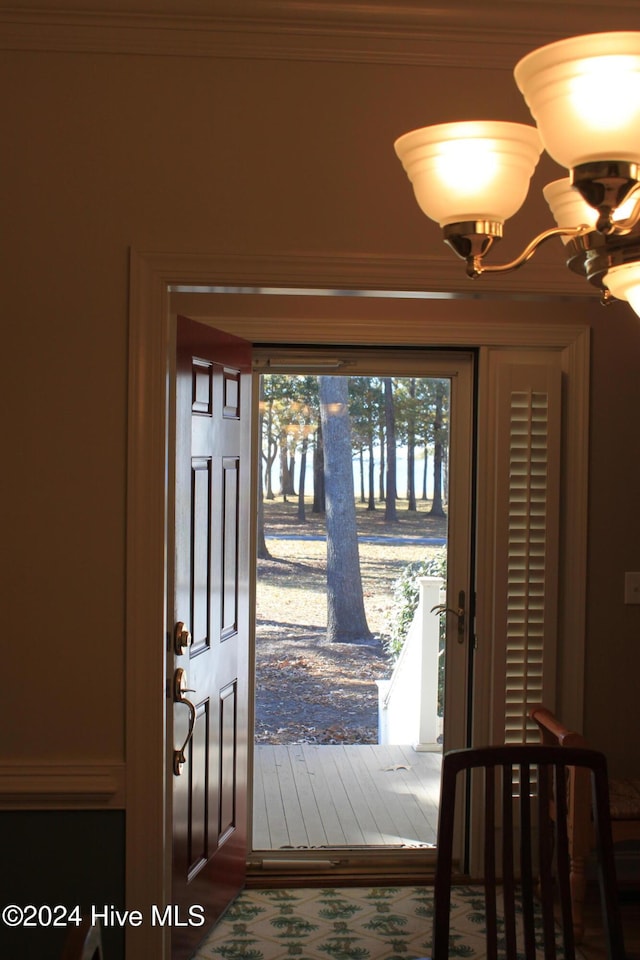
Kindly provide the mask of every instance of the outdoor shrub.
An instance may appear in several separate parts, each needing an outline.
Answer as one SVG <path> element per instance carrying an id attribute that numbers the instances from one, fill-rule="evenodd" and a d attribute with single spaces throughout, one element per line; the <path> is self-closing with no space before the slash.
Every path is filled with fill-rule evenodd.
<path id="1" fill-rule="evenodd" d="M 399 656 L 419 601 L 419 578 L 427 576 L 434 576 L 446 578 L 446 555 L 443 551 L 425 560 L 414 561 L 406 565 L 394 583 L 393 590 L 393 599 L 388 621 L 388 634 L 385 638 L 385 647 L 395 661 Z"/>
<path id="2" fill-rule="evenodd" d="M 394 583 L 393 598 L 388 621 L 388 632 L 384 639 L 385 648 L 395 662 L 399 656 L 414 616 L 419 600 L 419 578 L 427 576 L 441 577 L 446 582 L 446 551 L 440 551 L 429 558 L 419 561 L 414 561 L 406 565 Z M 444 670 L 444 655 L 446 631 L 446 619 L 443 615 L 440 619 L 440 640 L 438 694 L 438 712 L 442 716 L 443 704 Z"/>

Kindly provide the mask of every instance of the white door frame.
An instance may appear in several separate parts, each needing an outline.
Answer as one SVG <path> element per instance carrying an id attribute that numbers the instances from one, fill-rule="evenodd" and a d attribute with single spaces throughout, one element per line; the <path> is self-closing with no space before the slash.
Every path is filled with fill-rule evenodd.
<path id="1" fill-rule="evenodd" d="M 247 256 L 138 253 L 131 252 L 130 301 L 126 612 L 126 897 L 128 907 L 141 910 L 148 916 L 151 905 L 170 903 L 170 812 L 167 798 L 165 666 L 167 627 L 167 479 L 171 453 L 168 410 L 170 378 L 175 356 L 170 289 L 227 286 L 420 291 L 424 286 L 424 264 L 395 260 L 386 270 L 362 257 L 321 259 L 299 255 Z M 583 661 L 585 612 L 588 420 L 589 324 L 593 301 L 579 298 L 563 300 L 563 314 L 574 322 L 540 323 L 537 316 L 548 308 L 533 300 L 514 303 L 488 297 L 484 299 L 439 299 L 387 302 L 398 318 L 398 323 L 337 325 L 320 320 L 305 326 L 299 342 L 352 343 L 481 348 L 481 356 L 490 349 L 545 347 L 559 350 L 567 383 L 567 484 L 572 496 L 566 498 L 563 522 L 571 532 L 571 563 L 565 562 L 561 619 L 573 661 L 572 686 L 563 691 L 562 710 L 570 724 L 581 724 L 583 684 L 581 670 L 574 665 Z M 127 960 L 170 959 L 168 930 L 147 924 L 127 930 Z M 490 611 L 479 610 L 480 627 L 490 632 Z M 476 728 L 479 743 L 489 719 L 478 716 Z M 331 317 L 331 298 L 327 298 L 326 315 Z"/>
<path id="2" fill-rule="evenodd" d="M 321 373 L 323 360 L 345 361 L 345 368 L 336 370 L 337 375 L 412 377 L 428 380 L 441 378 L 449 380 L 449 465 L 447 501 L 447 565 L 446 596 L 457 597 L 459 589 L 464 589 L 469 604 L 473 580 L 471 566 L 473 474 L 474 423 L 475 351 L 392 347 L 382 352 L 362 346 L 306 347 L 257 346 L 252 350 L 257 375 L 270 374 Z M 469 645 L 472 635 L 467 617 L 464 643 L 458 643 L 456 621 L 448 617 L 447 626 L 451 641 L 447 643 L 444 715 L 444 741 L 447 750 L 465 747 L 469 719 L 468 714 Z M 375 849 L 376 861 L 371 867 L 373 850 L 365 844 L 363 849 L 341 849 L 340 862 L 332 871 L 335 884 L 339 884 L 341 875 L 352 875 L 366 865 L 370 874 L 384 871 L 392 883 L 398 869 L 404 878 L 410 872 L 410 859 L 418 876 L 423 877 L 434 852 L 421 849 L 385 850 Z M 296 860 L 296 871 L 304 859 L 312 872 L 314 861 L 326 862 L 326 851 L 309 849 L 297 850 L 255 847 L 250 814 L 251 859 L 248 868 L 261 867 L 267 860 L 274 872 L 274 883 L 278 878 L 277 863 L 281 858 L 287 865 Z M 250 655 L 255 679 L 255 642 Z M 256 386 L 253 394 L 257 404 L 260 391 Z"/>

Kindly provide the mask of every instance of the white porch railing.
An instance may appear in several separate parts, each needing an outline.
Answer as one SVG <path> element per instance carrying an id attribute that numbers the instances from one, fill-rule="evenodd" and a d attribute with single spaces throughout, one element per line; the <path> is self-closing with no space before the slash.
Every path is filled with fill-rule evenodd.
<path id="1" fill-rule="evenodd" d="M 419 601 L 409 630 L 390 679 L 378 680 L 378 741 L 382 744 L 411 744 L 416 751 L 439 751 L 443 746 L 437 741 L 442 732 L 442 721 L 437 711 L 440 617 L 437 612 L 432 613 L 431 609 L 440 603 L 444 580 L 438 577 L 421 577 L 419 581 Z"/>

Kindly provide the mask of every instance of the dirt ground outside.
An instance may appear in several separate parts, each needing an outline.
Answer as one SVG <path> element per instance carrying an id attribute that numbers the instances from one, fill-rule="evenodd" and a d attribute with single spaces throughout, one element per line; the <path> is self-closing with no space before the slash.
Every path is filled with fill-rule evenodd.
<path id="1" fill-rule="evenodd" d="M 272 560 L 259 560 L 257 582 L 255 743 L 377 743 L 378 691 L 375 680 L 390 677 L 392 665 L 383 643 L 392 609 L 393 584 L 408 563 L 443 553 L 443 548 L 422 543 L 420 539 L 446 537 L 446 519 L 429 517 L 430 502 L 419 502 L 418 513 L 408 513 L 405 501 L 398 501 L 398 522 L 385 523 L 382 503 L 374 512 L 358 505 L 361 572 L 368 625 L 375 638 L 370 645 L 327 642 L 326 552 L 324 518 L 307 511 L 306 523 L 297 521 L 297 503 L 278 500 L 265 503 L 265 534 Z"/>

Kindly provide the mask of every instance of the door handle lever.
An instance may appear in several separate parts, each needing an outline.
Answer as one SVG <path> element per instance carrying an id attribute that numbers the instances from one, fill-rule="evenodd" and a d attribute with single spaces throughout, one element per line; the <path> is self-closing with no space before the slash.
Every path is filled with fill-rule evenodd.
<path id="1" fill-rule="evenodd" d="M 466 623 L 465 596 L 464 590 L 460 590 L 458 598 L 458 608 L 447 607 L 446 603 L 438 604 L 431 608 L 431 612 L 440 615 L 448 613 L 454 614 L 458 619 L 457 629 L 458 635 L 458 642 L 463 644 Z"/>
<path id="2" fill-rule="evenodd" d="M 174 674 L 174 703 L 183 703 L 190 709 L 189 726 L 185 740 L 180 749 L 174 749 L 173 754 L 173 772 L 175 776 L 180 776 L 182 772 L 182 767 L 186 762 L 186 758 L 185 751 L 194 734 L 196 719 L 196 708 L 192 701 L 183 695 L 188 692 L 196 692 L 191 688 L 187 687 L 186 671 L 179 667 Z"/>

